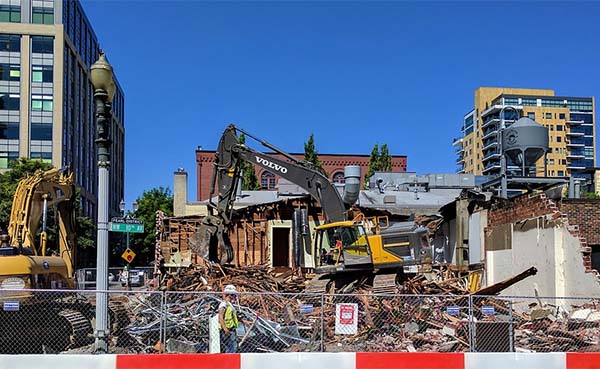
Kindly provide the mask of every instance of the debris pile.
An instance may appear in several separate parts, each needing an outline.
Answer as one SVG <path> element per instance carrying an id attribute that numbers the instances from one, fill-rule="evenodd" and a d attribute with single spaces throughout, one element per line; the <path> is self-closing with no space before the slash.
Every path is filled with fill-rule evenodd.
<path id="1" fill-rule="evenodd" d="M 129 336 L 126 347 L 132 352 L 209 352 L 211 343 L 209 323 L 216 316 L 223 286 L 234 283 L 240 293 L 236 306 L 244 328 L 238 332 L 239 351 L 246 352 L 341 351 L 456 352 L 474 350 L 482 352 L 521 351 L 596 351 L 600 346 L 600 306 L 592 305 L 559 308 L 540 304 L 543 308 L 530 307 L 528 312 L 518 312 L 514 307 L 522 303 L 491 296 L 536 272 L 532 268 L 514 277 L 474 293 L 468 293 L 468 278 L 447 268 L 438 268 L 426 277 L 420 275 L 405 281 L 398 286 L 398 294 L 383 295 L 373 294 L 367 281 L 356 284 L 355 294 L 311 295 L 303 292 L 308 279 L 289 269 L 276 270 L 260 266 L 238 268 L 215 265 L 205 265 L 195 267 L 170 278 L 165 302 L 160 294 L 130 294 L 128 305 L 132 323 L 125 329 Z M 336 308 L 341 304 L 355 304 L 358 323 L 352 334 L 337 334 L 336 329 Z"/>

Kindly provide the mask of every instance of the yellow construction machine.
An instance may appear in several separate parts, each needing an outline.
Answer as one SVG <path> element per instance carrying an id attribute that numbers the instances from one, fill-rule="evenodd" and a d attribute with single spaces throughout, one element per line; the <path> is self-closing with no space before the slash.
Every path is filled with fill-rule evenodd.
<path id="1" fill-rule="evenodd" d="M 230 262 L 233 258 L 233 250 L 227 231 L 231 223 L 233 207 L 241 177 L 241 163 L 245 161 L 274 173 L 301 187 L 320 203 L 326 219 L 324 223 L 316 227 L 314 240 L 302 240 L 303 250 L 297 250 L 302 254 L 309 254 L 314 268 L 319 277 L 311 281 L 308 292 L 322 292 L 328 289 L 331 282 L 355 278 L 372 278 L 375 292 L 392 291 L 396 285 L 396 280 L 407 268 L 414 271 L 431 265 L 431 247 L 427 233 L 427 229 L 412 222 L 388 224 L 387 217 L 352 217 L 350 209 L 358 197 L 360 189 L 360 167 L 347 168 L 344 193 L 343 197 L 326 176 L 309 163 L 298 159 L 273 145 L 231 124 L 223 133 L 215 157 L 215 167 L 211 184 L 211 197 L 218 190 L 217 202 L 209 201 L 209 215 L 205 217 L 199 231 L 202 241 L 195 251 L 202 256 L 215 260 L 220 243 L 220 262 Z M 285 158 L 259 152 L 239 142 L 238 132 L 257 141 Z"/>
<path id="2" fill-rule="evenodd" d="M 44 291 L 45 290 L 68 290 L 74 287 L 73 274 L 76 246 L 74 223 L 75 188 L 72 174 L 66 169 L 53 169 L 46 171 L 39 171 L 21 180 L 15 192 L 7 233 L 0 237 L 0 318 L 0 353 L 39 353 L 45 349 L 51 351 L 60 351 L 83 344 L 92 331 L 89 317 L 92 310 L 89 304 L 72 292 Z M 47 233 L 48 211 L 49 207 L 56 207 L 57 238 L 55 247 L 49 248 Z"/>

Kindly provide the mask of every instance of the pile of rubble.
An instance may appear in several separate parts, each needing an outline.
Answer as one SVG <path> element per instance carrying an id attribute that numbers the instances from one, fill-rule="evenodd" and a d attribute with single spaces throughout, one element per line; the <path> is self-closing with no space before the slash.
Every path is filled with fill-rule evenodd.
<path id="1" fill-rule="evenodd" d="M 126 329 L 129 339 L 122 341 L 131 352 L 208 352 L 210 343 L 209 320 L 216 315 L 223 287 L 228 284 L 235 284 L 240 294 L 237 304 L 240 318 L 244 323 L 244 330 L 239 332 L 239 349 L 243 352 L 320 351 L 469 351 L 472 344 L 476 351 L 509 351 L 512 347 L 519 351 L 567 351 L 596 350 L 600 341 L 600 306 L 586 305 L 569 309 L 570 314 L 549 304 L 529 307 L 526 312 L 518 312 L 515 306 L 516 302 L 488 296 L 497 294 L 507 287 L 535 273 L 533 268 L 508 280 L 472 293 L 468 292 L 468 278 L 447 268 L 436 269 L 426 277 L 419 276 L 406 280 L 398 286 L 398 294 L 384 295 L 372 294 L 367 281 L 355 284 L 354 294 L 312 295 L 303 292 L 309 278 L 289 269 L 275 269 L 259 266 L 239 268 L 209 264 L 195 267 L 166 279 L 163 289 L 169 290 L 165 302 L 159 294 L 144 294 L 130 295 L 128 305 L 132 322 Z M 342 303 L 355 303 L 358 307 L 358 326 L 355 334 L 336 334 L 336 305 Z"/>

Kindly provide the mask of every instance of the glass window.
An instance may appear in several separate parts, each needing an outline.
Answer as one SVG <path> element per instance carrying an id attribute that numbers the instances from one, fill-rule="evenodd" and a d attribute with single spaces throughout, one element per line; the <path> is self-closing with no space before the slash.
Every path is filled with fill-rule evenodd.
<path id="1" fill-rule="evenodd" d="M 528 118 L 534 120 L 535 120 L 535 112 L 528 112 L 527 115 Z"/>
<path id="2" fill-rule="evenodd" d="M 19 35 L 0 34 L 0 51 L 20 52 L 20 44 L 21 36 Z"/>
<path id="3" fill-rule="evenodd" d="M 564 176 L 564 171 L 562 170 L 558 170 L 558 176 Z"/>
<path id="4" fill-rule="evenodd" d="M 336 172 L 332 177 L 332 178 L 333 183 L 338 183 L 342 184 L 345 183 L 345 177 L 343 172 Z"/>
<path id="5" fill-rule="evenodd" d="M 42 109 L 42 101 L 40 100 L 32 100 L 32 110 L 37 111 L 41 111 Z"/>
<path id="6" fill-rule="evenodd" d="M 565 119 L 565 113 L 559 113 L 559 119 Z"/>
<path id="7" fill-rule="evenodd" d="M 274 189 L 275 187 L 275 175 L 267 171 L 266 171 L 261 174 L 261 189 Z"/>
<path id="8" fill-rule="evenodd" d="M 53 101 L 51 100 L 43 100 L 42 105 L 42 110 L 45 111 L 50 111 L 50 113 L 53 109 Z"/>
<path id="9" fill-rule="evenodd" d="M 34 140 L 52 140 L 52 124 L 32 123 L 31 126 L 31 139 Z"/>
<path id="10" fill-rule="evenodd" d="M 32 23 L 37 24 L 54 24 L 54 12 L 53 8 L 41 7 L 32 7 Z"/>
<path id="11" fill-rule="evenodd" d="M 0 123 L 0 139 L 19 139 L 19 123 Z"/>
<path id="12" fill-rule="evenodd" d="M 0 80 L 7 81 L 19 81 L 20 79 L 20 66 L 15 64 L 0 63 Z"/>
<path id="13" fill-rule="evenodd" d="M 557 142 L 562 142 L 562 137 L 561 136 L 557 136 L 556 141 Z"/>
<path id="14" fill-rule="evenodd" d="M 563 125 L 557 125 L 556 128 L 557 131 L 563 131 Z"/>
<path id="15" fill-rule="evenodd" d="M 552 113 L 545 113 L 545 118 L 548 119 L 552 119 Z"/>
<path id="16" fill-rule="evenodd" d="M 41 69 L 40 71 L 34 71 L 36 70 L 32 71 L 32 82 L 42 82 L 43 80 L 42 73 Z"/>
<path id="17" fill-rule="evenodd" d="M 21 20 L 21 15 L 20 6 L 16 5 L 0 5 L 0 22 L 10 22 L 19 23 Z"/>
<path id="18" fill-rule="evenodd" d="M 19 110 L 20 108 L 20 100 L 19 95 L 14 95 L 0 94 L 0 110 Z"/>
<path id="19" fill-rule="evenodd" d="M 41 36 L 31 36 L 32 47 L 32 53 L 48 53 L 53 54 L 53 37 Z"/>

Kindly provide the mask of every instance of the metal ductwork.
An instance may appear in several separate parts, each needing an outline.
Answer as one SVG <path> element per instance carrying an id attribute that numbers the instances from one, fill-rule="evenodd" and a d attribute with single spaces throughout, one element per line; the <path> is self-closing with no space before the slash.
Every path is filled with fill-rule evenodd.
<path id="1" fill-rule="evenodd" d="M 345 184 L 343 202 L 348 205 L 351 206 L 356 202 L 359 196 L 360 190 L 360 183 L 361 175 L 360 166 L 352 165 L 354 166 L 347 166 L 344 168 Z"/>

